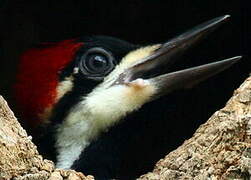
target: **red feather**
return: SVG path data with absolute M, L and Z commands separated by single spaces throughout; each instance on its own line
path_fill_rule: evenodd
M 49 47 L 37 48 L 33 48 L 27 51 L 21 56 L 20 61 L 16 83 L 14 87 L 14 92 L 18 107 L 21 114 L 25 121 L 31 126 L 36 126 L 42 123 L 42 119 L 38 116 L 45 112 L 46 108 L 52 107 L 55 103 L 57 94 L 56 89 L 58 85 L 59 81 L 58 73 L 72 61 L 74 57 L 76 52 L 83 44 L 79 42 L 75 42 L 74 40 L 66 40 L 52 45 L 48 43 Z

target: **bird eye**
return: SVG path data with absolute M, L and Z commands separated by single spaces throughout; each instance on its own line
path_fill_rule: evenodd
M 79 66 L 81 71 L 83 74 L 88 76 L 89 77 L 98 78 L 102 78 L 110 72 L 114 67 L 114 59 L 112 55 L 107 51 L 101 48 L 93 48 L 89 50 L 81 57 Z

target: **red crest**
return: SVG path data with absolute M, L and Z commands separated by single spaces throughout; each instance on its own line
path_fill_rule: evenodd
M 43 119 L 39 115 L 43 114 L 46 109 L 52 107 L 56 103 L 57 91 L 56 91 L 59 81 L 59 72 L 71 62 L 75 56 L 76 52 L 83 44 L 74 40 L 67 40 L 57 43 L 48 43 L 48 46 L 43 47 L 39 48 L 33 48 L 23 53 L 20 59 L 17 76 L 17 80 L 14 87 L 14 95 L 16 99 L 18 109 L 24 119 L 29 125 L 33 126 L 37 126 L 42 123 Z

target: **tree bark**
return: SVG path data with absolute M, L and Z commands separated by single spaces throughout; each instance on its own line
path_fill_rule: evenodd
M 221 179 L 251 179 L 251 76 L 235 91 L 233 96 L 224 108 L 214 113 L 212 117 L 204 124 L 200 126 L 191 139 L 187 140 L 179 148 L 168 154 L 165 158 L 160 160 L 153 171 L 138 178 L 143 180 L 152 179 L 189 179 L 202 180 L 210 179 L 214 180 Z M 42 180 L 47 179 L 54 180 L 61 180 L 65 179 L 72 180 L 93 179 L 93 176 L 85 176 L 81 173 L 70 170 L 63 170 L 55 169 L 53 162 L 43 159 L 39 154 L 31 138 L 20 125 L 4 99 L 0 95 L 0 180 L 4 179 L 27 180 Z
M 236 179 L 251 180 L 251 77 L 249 77 L 235 92 L 224 108 L 214 113 L 210 119 L 204 124 L 199 127 L 193 136 L 193 137 L 186 141 L 177 149 L 170 153 L 163 159 L 158 162 L 152 172 L 142 176 L 138 179 L 144 180 L 151 179 L 151 180 L 158 179 L 186 179 L 201 180 Z
M 43 160 L 42 156 L 38 152 L 36 146 L 32 142 L 31 136 L 27 136 L 26 132 L 20 125 L 15 117 L 13 113 L 8 106 L 6 101 L 0 95 L 0 180 L 10 179 L 21 180 L 47 180 L 45 179 L 54 180 L 64 180 L 62 179 L 71 180 L 84 180 L 82 179 L 90 180 L 94 178 L 91 176 L 85 176 L 81 173 L 76 172 L 71 170 L 67 170 L 69 171 L 55 169 L 53 162 L 48 160 Z

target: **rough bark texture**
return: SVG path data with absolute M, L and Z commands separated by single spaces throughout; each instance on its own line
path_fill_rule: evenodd
M 221 179 L 251 179 L 251 78 L 248 78 L 234 93 L 233 97 L 228 102 L 226 107 L 216 112 L 205 124 L 201 125 L 191 139 L 185 141 L 183 145 L 176 150 L 170 153 L 163 159 L 158 162 L 153 172 L 144 175 L 139 178 L 143 180 L 150 179 L 189 179 L 202 180 L 210 179 L 214 180 Z M 17 121 L 4 99 L 0 95 L 0 180 L 4 179 L 27 180 L 43 180 L 41 179 L 60 180 L 66 179 L 70 180 L 93 179 L 93 176 L 84 176 L 81 172 L 58 170 L 54 168 L 53 162 L 43 159 L 38 153 L 36 147 Z
M 10 179 L 21 180 L 44 180 L 48 179 L 53 180 L 61 180 L 65 179 L 69 180 L 73 180 L 94 179 L 90 176 L 85 177 L 82 173 L 78 173 L 74 171 L 55 170 L 53 162 L 47 160 L 43 160 L 42 156 L 39 155 L 35 145 L 32 143 L 31 138 L 20 125 L 15 117 L 13 113 L 9 108 L 6 101 L 0 96 L 0 180 Z
M 186 179 L 201 180 L 236 179 L 251 180 L 251 76 L 234 92 L 234 96 L 229 100 L 224 108 L 214 113 L 210 119 L 204 124 L 199 127 L 191 139 L 184 142 L 184 144 L 174 151 L 170 153 L 163 159 L 158 162 L 153 172 L 147 174 L 140 177 L 141 180 L 154 179 Z

